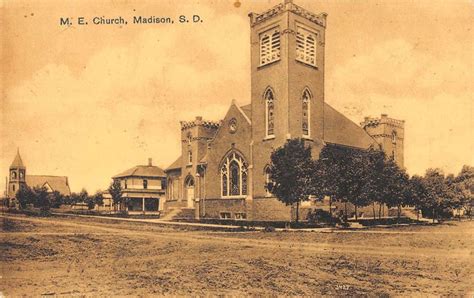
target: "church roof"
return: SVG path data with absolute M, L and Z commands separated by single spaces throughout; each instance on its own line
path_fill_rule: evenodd
M 167 167 L 165 171 L 167 171 L 175 169 L 180 169 L 181 167 L 181 160 L 182 156 L 180 156 L 168 167 Z
M 26 183 L 30 188 L 37 187 L 42 187 L 48 185 L 52 191 L 57 191 L 63 195 L 69 196 L 71 194 L 68 182 L 68 178 L 64 176 L 60 176 L 38 175 L 26 175 Z
M 362 148 L 366 149 L 372 145 L 377 143 L 365 130 L 329 105 L 325 102 L 324 109 L 324 141 L 328 143 L 338 144 L 353 147 Z
M 17 153 L 10 167 L 11 168 L 25 168 L 25 167 L 22 160 L 18 149 L 17 152 Z
M 140 177 L 165 177 L 166 175 L 162 169 L 156 166 L 150 165 L 139 165 L 125 171 L 112 177 L 112 178 L 133 177 L 133 176 Z
M 240 108 L 249 119 L 251 119 L 251 104 L 247 104 L 249 105 L 241 106 Z

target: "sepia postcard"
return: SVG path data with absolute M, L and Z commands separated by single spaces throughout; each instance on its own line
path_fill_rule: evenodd
M 469 0 L 436 1 L 376 0 L 116 0 L 46 1 L 0 0 L 0 92 L 0 297 L 39 296 L 338 296 L 455 296 L 474 296 L 473 256 L 474 154 L 473 2 Z

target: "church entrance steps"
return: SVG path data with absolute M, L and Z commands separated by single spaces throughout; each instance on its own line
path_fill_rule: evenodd
M 173 208 L 168 210 L 167 210 L 165 214 L 161 219 L 162 220 L 172 221 L 175 220 L 193 220 L 195 217 L 195 209 L 193 208 Z
M 174 216 L 176 216 L 180 211 L 180 209 L 174 208 L 166 210 L 162 216 L 159 218 L 162 220 L 172 220 Z

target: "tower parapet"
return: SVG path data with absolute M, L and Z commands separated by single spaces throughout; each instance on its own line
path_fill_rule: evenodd
M 310 21 L 323 27 L 326 27 L 326 20 L 327 14 L 325 13 L 315 14 L 293 3 L 292 0 L 284 0 L 284 2 L 277 5 L 259 14 L 255 13 L 249 13 L 251 27 L 263 22 L 266 20 L 271 18 L 286 11 L 290 11 Z
M 405 121 L 392 118 L 389 118 L 387 114 L 381 114 L 381 118 L 373 117 L 365 117 L 363 122 L 360 123 L 361 127 L 371 136 L 375 139 L 387 156 L 394 159 L 397 164 L 402 168 L 404 167 L 404 131 Z
M 220 124 L 220 122 L 215 121 L 203 120 L 201 116 L 197 116 L 195 120 L 191 121 L 182 121 L 180 122 L 181 126 L 181 130 L 183 130 L 191 128 L 197 126 L 202 126 L 206 128 L 215 128 L 215 129 L 219 128 Z

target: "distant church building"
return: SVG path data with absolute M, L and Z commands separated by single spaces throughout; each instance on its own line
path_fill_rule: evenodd
M 8 185 L 7 196 L 10 202 L 14 202 L 16 194 L 21 187 L 28 186 L 31 188 L 36 187 L 44 187 L 50 192 L 58 191 L 60 193 L 64 196 L 68 196 L 71 194 L 70 189 L 68 182 L 68 178 L 64 176 L 36 175 L 26 175 L 26 168 L 23 162 L 18 149 L 18 151 L 9 169 L 9 176 Z
M 389 118 L 385 115 L 376 119 L 366 118 L 361 127 L 344 116 L 325 102 L 324 87 L 326 13 L 314 14 L 296 5 L 290 0 L 284 2 L 260 14 L 250 13 L 251 39 L 251 103 L 240 107 L 233 101 L 223 120 L 217 122 L 207 121 L 198 116 L 192 121 L 181 121 L 181 156 L 166 169 L 168 184 L 165 209 L 194 209 L 195 218 L 225 218 L 255 220 L 290 220 L 290 208 L 277 200 L 266 187 L 269 181 L 270 156 L 273 150 L 284 145 L 287 140 L 294 138 L 303 138 L 312 148 L 313 158 L 318 158 L 321 149 L 327 144 L 366 149 L 373 147 L 382 149 L 403 167 L 403 150 L 404 122 Z

